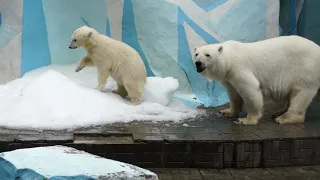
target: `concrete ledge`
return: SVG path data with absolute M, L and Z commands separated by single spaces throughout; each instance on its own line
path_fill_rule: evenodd
M 12 130 L 0 128 L 0 152 L 8 151 L 20 148 L 24 148 L 53 145 L 62 145 L 71 147 L 104 157 L 136 165 L 145 168 L 245 168 L 320 165 L 320 97 L 318 96 L 308 110 L 305 123 L 300 124 L 280 125 L 273 122 L 271 118 L 271 110 L 267 110 L 264 117 L 254 126 L 246 126 L 234 124 L 232 120 L 219 118 L 215 114 L 218 109 L 213 109 L 211 115 L 202 119 L 195 119 L 179 123 L 171 123 L 167 122 L 163 123 L 133 122 L 128 124 L 122 123 L 82 129 L 73 132 L 59 131 L 46 131 Z
M 62 145 L 76 148 L 97 155 L 111 159 L 117 160 L 147 168 L 158 168 L 162 167 L 171 168 L 240 168 L 263 167 L 297 166 L 308 165 L 320 165 L 320 136 L 285 138 L 270 138 L 263 139 L 258 136 L 250 135 L 237 135 L 229 134 L 227 139 L 214 140 L 211 138 L 205 139 L 206 136 L 211 137 L 215 137 L 216 135 L 191 134 L 185 135 L 185 133 L 168 135 L 164 134 L 134 135 L 130 136 L 126 135 L 100 134 L 92 134 L 92 138 L 86 135 L 86 141 L 80 134 L 74 135 L 66 133 L 56 133 L 59 140 L 53 138 L 46 132 L 32 132 L 34 133 L 21 131 L 17 134 L 3 134 L 0 144 L 0 151 L 2 152 L 22 148 L 56 145 Z M 192 128 L 184 128 L 188 131 L 192 131 Z M 207 128 L 202 130 L 209 131 Z M 200 139 L 199 136 L 204 138 Z

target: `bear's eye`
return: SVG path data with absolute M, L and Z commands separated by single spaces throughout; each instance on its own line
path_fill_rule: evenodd
M 198 53 L 196 53 L 195 55 L 197 58 L 198 54 Z
M 210 54 L 205 54 L 206 57 L 210 57 Z
M 78 40 L 74 39 L 73 41 L 76 42 Z

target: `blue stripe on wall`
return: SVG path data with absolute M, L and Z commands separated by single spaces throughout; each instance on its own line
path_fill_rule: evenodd
M 296 27 L 296 0 L 289 0 L 290 12 L 289 10 L 290 20 L 290 33 L 291 35 L 295 35 L 297 34 Z
M 208 2 L 205 2 L 197 0 L 193 0 L 198 6 L 207 12 L 208 12 L 221 5 L 228 1 L 229 0 L 211 0 L 213 2 L 210 2 L 210 0 L 208 0 Z
M 110 26 L 109 19 L 107 19 L 106 24 L 106 35 L 110 37 L 111 37 L 111 33 Z
M 47 36 L 47 29 L 44 14 L 42 3 L 42 0 L 24 0 L 23 7 L 23 20 L 22 25 L 23 23 L 22 36 L 22 47 L 21 70 L 21 76 L 27 72 L 34 69 L 51 64 L 51 58 L 50 53 Z
M 88 20 L 87 22 L 84 17 L 80 16 L 82 17 L 80 17 L 82 21 L 83 21 L 86 26 L 91 27 L 89 23 L 88 24 Z
M 184 27 L 184 21 L 200 36 L 209 44 L 219 43 L 215 38 L 202 29 L 195 23 L 179 8 L 178 13 L 178 35 L 179 39 L 178 46 L 178 63 L 180 67 L 184 70 L 188 79 L 192 89 L 198 99 L 206 106 L 217 106 L 225 104 L 229 101 L 227 94 L 221 84 L 216 81 L 212 83 L 208 81 L 196 72 L 192 59 L 188 44 Z
M 132 2 L 131 0 L 124 0 L 123 11 L 122 30 L 122 41 L 129 45 L 135 49 L 137 50 L 144 62 L 148 76 L 155 76 L 150 67 L 146 57 L 142 50 L 137 38 L 136 28 L 135 26 L 133 9 Z
M 110 37 L 111 37 L 111 33 L 110 26 L 109 17 L 107 17 L 106 24 L 106 35 Z M 108 14 L 107 12 L 105 13 Z M 107 7 L 106 10 L 107 11 Z

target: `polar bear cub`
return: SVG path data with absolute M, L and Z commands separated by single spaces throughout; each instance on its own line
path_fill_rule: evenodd
M 230 108 L 220 111 L 220 114 L 227 117 L 237 117 L 244 103 L 247 110 L 247 117 L 238 119 L 239 123 L 247 125 L 257 124 L 262 115 L 263 105 L 263 100 L 282 101 L 286 102 L 284 109 L 274 114 L 276 122 L 281 124 L 292 123 L 299 123 L 304 122 L 306 110 L 316 95 L 320 85 L 320 49 L 318 45 L 311 41 L 298 36 L 284 36 L 251 43 L 243 43 L 235 41 L 227 41 L 222 43 L 199 46 L 194 49 L 193 59 L 198 73 L 210 80 L 218 80 L 226 88 L 230 101 Z
M 80 61 L 79 65 L 75 71 L 78 72 L 86 66 L 94 66 L 97 68 L 98 78 L 98 83 L 97 90 L 102 91 L 104 88 L 108 78 L 110 76 L 117 82 L 117 90 L 113 91 L 123 97 L 129 96 L 131 105 L 136 105 L 141 103 L 143 99 L 144 87 L 146 83 L 147 75 L 143 61 L 137 51 L 128 45 L 120 41 L 118 41 L 101 34 L 94 29 L 87 26 L 82 26 L 74 31 L 69 48 L 74 49 L 81 47 L 86 49 L 87 53 Z

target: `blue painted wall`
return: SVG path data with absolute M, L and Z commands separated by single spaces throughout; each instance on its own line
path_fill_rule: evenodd
M 302 36 L 314 41 L 315 42 L 319 45 L 320 45 L 320 19 L 319 21 L 320 14 L 320 10 L 319 12 L 320 6 L 320 1 L 316 0 L 304 0 L 304 5 L 302 9 L 301 15 L 300 15 L 297 27 L 298 35 Z
M 22 40 L 21 71 L 21 75 L 31 70 L 44 66 L 51 64 L 51 60 L 49 46 L 47 36 L 48 38 L 46 23 L 43 9 L 42 0 L 24 0 L 23 13 L 23 25 Z
M 208 12 L 209 11 L 210 11 L 224 3 L 228 1 L 229 0 L 193 0 L 196 4 L 204 10 Z
M 215 38 L 202 29 L 195 23 L 179 8 L 178 13 L 178 30 L 179 36 L 178 34 L 179 39 L 178 50 L 178 63 L 182 69 L 183 69 L 187 76 L 192 89 L 198 99 L 207 106 L 214 106 L 217 104 L 225 104 L 227 97 L 228 99 L 227 95 L 219 82 L 210 82 L 200 75 L 194 70 L 194 65 L 192 59 L 191 53 L 189 51 L 187 36 L 183 25 L 185 22 L 200 36 L 209 44 L 219 43 Z
M 122 36 L 123 40 L 122 41 L 126 43 L 132 47 L 136 47 L 135 48 L 138 52 L 143 60 L 146 67 L 148 77 L 149 76 L 154 76 L 154 74 L 150 68 L 146 57 L 143 51 L 142 50 L 137 38 L 136 26 L 135 25 L 133 9 L 131 0 L 124 0 L 123 13 L 122 27 L 123 31 L 122 32 Z
M 21 75 L 31 70 L 51 64 L 65 64 L 76 63 L 85 53 L 85 49 L 69 50 L 68 47 L 72 33 L 77 28 L 83 25 L 88 25 L 109 36 L 113 37 L 117 32 L 121 32 L 121 40 L 136 49 L 142 57 L 149 76 L 159 76 L 164 77 L 171 76 L 179 80 L 180 86 L 175 96 L 189 105 L 219 106 L 229 101 L 226 92 L 219 82 L 211 83 L 197 73 L 192 61 L 190 47 L 200 42 L 211 43 L 216 43 L 228 40 L 253 41 L 270 37 L 265 29 L 278 29 L 278 24 L 268 24 L 268 18 L 278 18 L 278 14 L 274 13 L 270 17 L 266 17 L 267 8 L 272 8 L 277 12 L 277 3 L 268 4 L 269 0 L 239 0 L 235 2 L 227 0 L 195 0 L 189 1 L 167 0 L 125 0 L 121 1 L 103 0 L 90 1 L 90 6 L 87 0 L 24 0 L 23 11 L 22 47 L 21 64 Z M 194 34 L 186 30 L 186 25 L 191 28 Z M 228 7 L 224 10 L 218 9 L 222 7 Z

